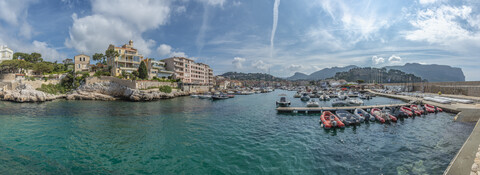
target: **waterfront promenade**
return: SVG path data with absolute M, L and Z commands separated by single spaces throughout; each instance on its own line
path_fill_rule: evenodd
M 399 95 L 380 93 L 369 90 L 370 92 L 378 95 L 392 98 L 401 99 L 407 101 L 418 101 L 440 107 L 446 111 L 458 114 L 454 118 L 455 121 L 466 122 L 475 122 L 477 123 L 472 131 L 470 135 L 456 155 L 452 160 L 447 168 L 444 173 L 446 175 L 469 174 L 480 174 L 477 172 L 473 172 L 472 168 L 472 164 L 476 161 L 480 164 L 480 158 L 476 159 L 476 155 L 479 149 L 480 141 L 480 128 L 479 124 L 480 120 L 480 105 L 476 104 L 477 103 L 469 104 L 456 103 L 448 104 L 442 104 L 434 102 L 424 100 L 420 97 L 413 97 L 409 96 Z M 480 99 L 479 97 L 466 96 L 460 95 L 441 95 L 446 97 L 460 98 L 474 100 L 478 102 Z

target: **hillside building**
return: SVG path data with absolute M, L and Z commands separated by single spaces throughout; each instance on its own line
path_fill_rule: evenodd
M 12 60 L 13 58 L 13 54 L 14 54 L 13 50 L 12 50 L 5 45 L 0 45 L 0 62 L 4 61 L 5 60 Z
M 201 63 L 195 63 L 194 60 L 182 57 L 170 57 L 161 61 L 165 62 L 165 66 L 168 71 L 174 71 L 173 78 L 179 79 L 184 83 L 190 84 L 207 85 L 214 85 L 213 71 L 208 65 Z
M 74 56 L 74 66 L 75 72 L 85 71 L 89 71 L 90 66 L 90 56 L 82 54 Z

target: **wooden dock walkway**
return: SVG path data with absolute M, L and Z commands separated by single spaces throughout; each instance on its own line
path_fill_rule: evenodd
M 343 110 L 352 111 L 356 109 L 356 108 L 367 109 L 375 108 L 392 107 L 404 106 L 408 106 L 411 105 L 407 103 L 404 103 L 400 104 L 391 104 L 381 105 L 361 106 L 355 106 L 335 107 L 280 107 L 276 108 L 277 112 L 288 113 L 320 113 L 324 111 L 330 111 Z

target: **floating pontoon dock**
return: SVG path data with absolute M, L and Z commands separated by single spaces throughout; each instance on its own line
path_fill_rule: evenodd
M 328 111 L 345 110 L 353 111 L 357 108 L 365 109 L 378 108 L 380 109 L 384 107 L 395 107 L 404 106 L 408 106 L 411 104 L 405 103 L 401 104 L 393 104 L 381 105 L 361 106 L 355 106 L 335 107 L 280 107 L 276 108 L 277 112 L 286 113 L 320 113 L 324 111 Z

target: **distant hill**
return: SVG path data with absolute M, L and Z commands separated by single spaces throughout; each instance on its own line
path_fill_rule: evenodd
M 325 68 L 321 70 L 311 73 L 313 74 L 308 75 L 301 73 L 297 72 L 292 76 L 287 78 L 287 80 L 319 80 L 333 77 L 338 72 L 343 72 L 348 71 L 353 68 L 357 68 L 358 67 L 354 65 L 350 65 L 350 66 L 343 67 L 339 67 Z
M 223 74 L 219 76 L 221 76 L 234 80 L 255 80 L 274 81 L 284 81 L 284 79 L 273 76 L 269 74 L 263 73 L 250 73 L 232 72 L 227 72 Z
M 292 76 L 287 78 L 287 80 L 305 80 L 309 78 L 309 77 L 310 76 L 303 73 L 297 72 Z
M 458 68 L 445 65 L 441 65 L 433 64 L 427 65 L 415 63 L 406 63 L 405 65 L 401 66 L 387 66 L 384 68 L 389 69 L 395 69 L 400 70 L 407 73 L 411 73 L 421 77 L 422 78 L 427 80 L 430 82 L 435 82 L 458 81 L 465 81 L 465 76 L 461 68 Z
M 390 69 L 394 69 L 398 70 L 418 76 L 430 82 L 435 82 L 458 81 L 465 81 L 465 76 L 461 68 L 458 68 L 445 65 L 439 65 L 435 64 L 427 65 L 415 63 L 407 63 L 402 66 L 386 66 L 387 71 Z M 357 66 L 352 65 L 344 67 L 338 67 L 326 68 L 315 72 L 309 75 L 297 72 L 292 76 L 287 78 L 287 80 L 319 80 L 329 78 L 334 76 L 338 72 L 344 72 L 348 71 L 353 68 L 358 68 Z
M 368 67 L 364 68 L 353 68 L 348 71 L 344 72 L 339 72 L 332 78 L 337 79 L 343 79 L 349 82 L 356 82 L 357 80 L 361 80 L 365 82 L 371 83 L 375 82 L 380 83 L 393 83 L 416 82 L 421 82 L 422 78 L 413 74 L 406 73 L 402 71 L 398 70 L 392 69 L 387 70 L 386 68 L 373 68 Z

